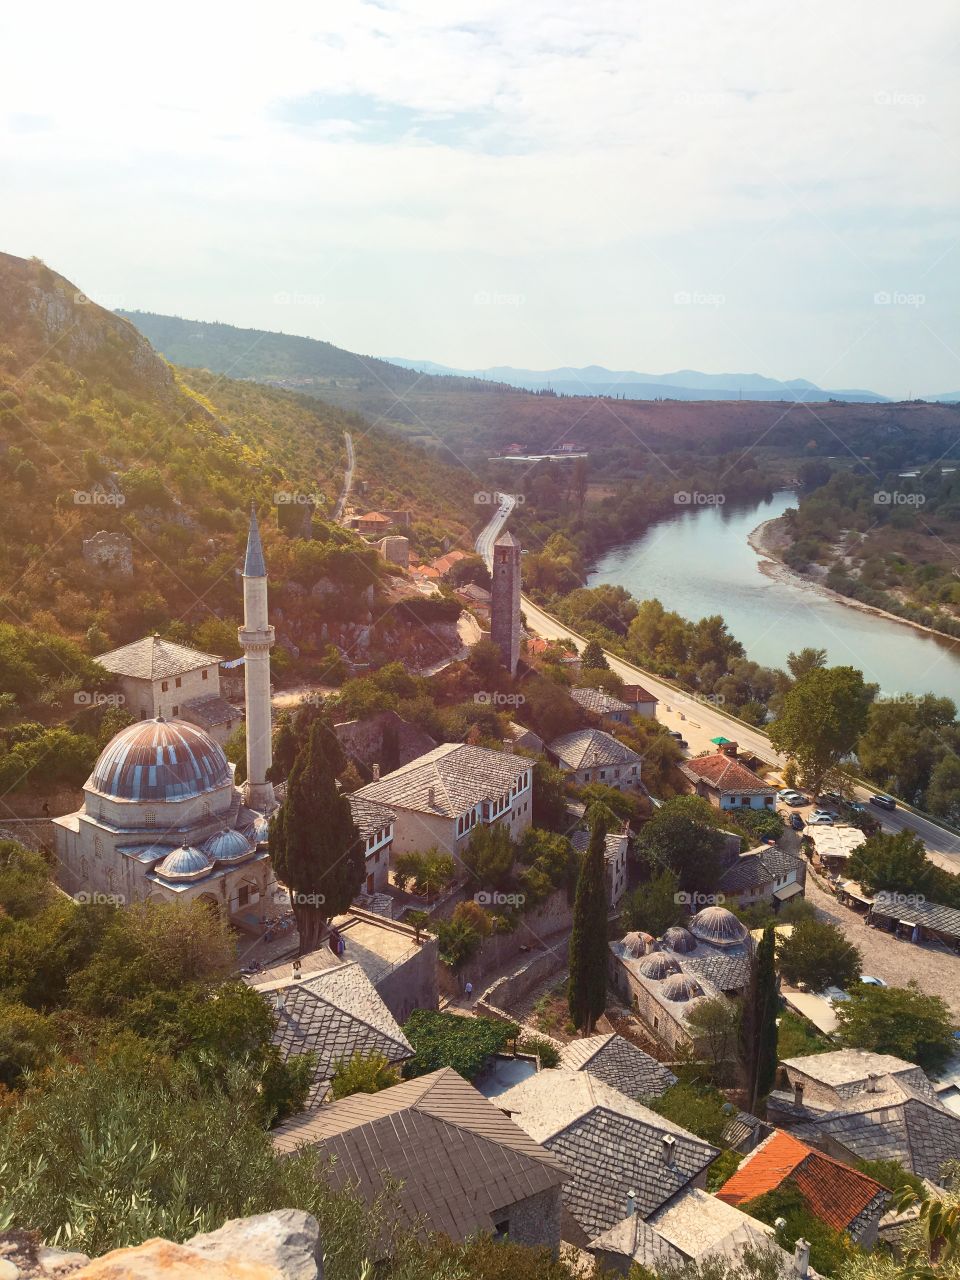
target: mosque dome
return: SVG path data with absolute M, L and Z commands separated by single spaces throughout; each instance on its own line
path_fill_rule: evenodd
M 182 882 L 200 879 L 212 870 L 212 863 L 206 854 L 192 846 L 182 846 L 169 853 L 165 859 L 156 868 L 156 873 L 164 880 Z
M 244 835 L 256 846 L 266 843 L 269 838 L 270 823 L 268 818 L 262 815 L 257 815 L 249 825 L 243 828 Z
M 102 795 L 115 800 L 146 803 L 184 800 L 197 797 L 232 783 L 232 774 L 227 759 L 221 747 L 199 727 L 183 721 L 158 719 L 135 723 L 120 731 L 110 742 L 99 757 L 87 785 Z
M 253 852 L 253 846 L 250 839 L 240 831 L 233 828 L 226 828 L 211 836 L 201 844 L 201 850 L 212 860 L 219 863 L 235 863 L 243 860 Z
M 676 960 L 662 951 L 650 956 L 640 965 L 639 970 L 641 975 L 651 980 L 660 981 L 680 973 L 680 968 Z
M 732 912 L 720 906 L 711 906 L 702 910 L 692 917 L 689 923 L 690 932 L 699 940 L 715 946 L 731 946 L 744 942 L 748 935 L 747 929 Z
M 683 973 L 679 973 L 667 979 L 662 988 L 662 994 L 665 999 L 675 1002 L 685 1002 L 700 997 L 705 993 L 699 983 L 688 975 Z
M 696 940 L 689 930 L 680 926 L 674 926 L 667 929 L 662 936 L 661 943 L 672 951 L 681 954 L 687 954 L 696 949 Z
M 640 931 L 631 931 L 624 935 L 622 942 L 625 955 L 636 958 L 646 955 L 653 949 L 655 939 L 648 933 Z

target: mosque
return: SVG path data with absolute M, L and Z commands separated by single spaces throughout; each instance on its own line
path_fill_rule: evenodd
M 104 749 L 84 787 L 84 802 L 79 811 L 53 819 L 59 882 L 73 896 L 106 894 L 123 905 L 145 900 L 166 901 L 200 899 L 220 907 L 236 924 L 259 919 L 258 903 L 270 897 L 274 882 L 267 846 L 268 817 L 277 804 L 267 774 L 271 764 L 270 652 L 275 633 L 268 620 L 266 567 L 255 513 L 252 508 L 243 573 L 244 621 L 237 634 L 245 656 L 247 780 L 241 789 L 221 745 L 200 726 L 182 719 L 146 718 L 121 730 Z

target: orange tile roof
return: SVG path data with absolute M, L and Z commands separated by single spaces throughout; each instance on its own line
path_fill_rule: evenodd
M 712 755 L 690 758 L 682 767 L 685 773 L 694 774 L 708 785 L 726 793 L 774 792 L 774 788 L 766 783 L 755 773 L 739 761 L 720 752 Z
M 804 1144 L 782 1130 L 778 1130 L 752 1152 L 729 1180 L 718 1190 L 717 1197 L 726 1203 L 736 1206 L 777 1188 L 788 1178 L 794 1183 L 814 1215 L 838 1231 L 846 1230 L 877 1196 L 886 1190 L 881 1184 L 852 1168 Z

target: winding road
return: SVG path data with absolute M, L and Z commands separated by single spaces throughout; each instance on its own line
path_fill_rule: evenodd
M 690 756 L 712 749 L 712 737 L 723 736 L 735 739 L 740 746 L 776 767 L 785 767 L 786 758 L 775 751 L 766 734 L 731 717 L 706 699 L 682 691 L 652 674 L 608 652 L 606 656 L 611 669 L 627 683 L 639 683 L 658 699 L 657 718 L 672 730 L 682 732 Z M 923 840 L 931 861 L 954 873 L 960 872 L 960 838 L 919 813 L 899 807 L 892 813 L 871 809 L 875 817 L 879 817 L 883 830 L 892 833 L 908 829 Z M 569 639 L 581 650 L 588 641 L 523 595 L 522 602 L 527 629 L 548 640 Z M 506 524 L 516 504 L 516 498 L 501 493 L 498 506 L 476 541 L 476 549 L 489 568 L 492 564 L 493 544 Z M 854 790 L 855 798 L 865 803 L 869 801 L 870 789 L 858 785 Z

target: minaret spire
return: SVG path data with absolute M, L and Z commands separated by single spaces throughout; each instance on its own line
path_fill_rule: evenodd
M 269 813 L 275 806 L 273 788 L 266 776 L 272 762 L 272 734 L 270 676 L 270 651 L 275 641 L 275 632 L 268 619 L 267 573 L 255 508 L 252 502 L 243 575 L 244 623 L 238 630 L 238 639 L 244 651 L 245 664 L 246 742 L 247 777 L 244 789 L 244 801 L 251 809 Z

